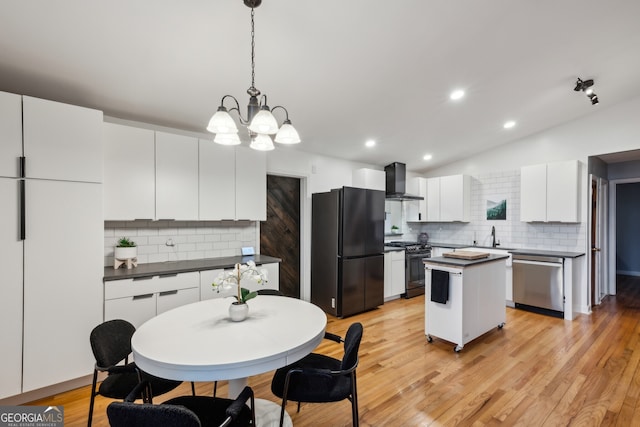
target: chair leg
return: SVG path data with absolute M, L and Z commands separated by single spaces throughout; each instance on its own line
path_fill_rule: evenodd
M 196 395 L 194 382 L 193 381 L 191 382 L 192 396 L 195 396 Z
M 301 412 L 300 411 L 300 408 L 301 402 L 298 402 L 297 407 L 297 413 Z
M 352 377 L 352 398 L 351 396 L 352 409 L 353 427 L 358 427 L 359 425 L 358 401 L 357 396 L 357 392 L 356 375 L 354 370 Z
M 96 394 L 95 389 L 96 389 L 97 379 L 97 370 L 94 369 L 94 370 L 91 393 L 90 404 L 89 412 L 88 417 L 88 427 L 91 427 L 92 423 L 92 418 L 94 406 L 94 402 Z
M 217 393 L 217 381 L 214 381 L 213 393 L 213 397 L 215 398 Z

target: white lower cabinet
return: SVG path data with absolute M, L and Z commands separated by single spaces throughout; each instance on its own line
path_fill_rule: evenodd
M 384 298 L 387 299 L 399 296 L 405 292 L 405 251 L 390 251 L 384 253 Z
M 102 193 L 101 184 L 39 180 L 26 181 L 26 238 L 24 242 L 24 318 L 22 391 L 26 392 L 91 374 L 95 361 L 88 346 L 88 340 L 91 329 L 101 322 L 101 285 L 103 270 L 104 233 L 102 217 Z
M 198 271 L 171 275 L 147 277 L 149 278 L 115 280 L 104 282 L 105 301 L 104 306 L 104 320 L 121 319 L 127 320 L 137 328 L 143 323 L 156 315 L 173 308 L 198 301 L 200 297 L 200 279 Z
M 3 202 L 0 206 L 0 243 L 0 256 L 3 262 L 2 283 L 0 290 L 0 334 L 2 342 L 2 363 L 0 363 L 0 399 L 19 394 L 21 390 L 22 368 L 22 333 L 23 311 L 23 242 L 17 239 L 17 233 L 16 226 L 19 222 L 19 212 L 15 204 Z M 0 178 L 0 194 L 5 201 L 18 200 L 19 184 L 17 180 Z

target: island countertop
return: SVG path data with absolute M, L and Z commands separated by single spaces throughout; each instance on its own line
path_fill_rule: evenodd
M 506 260 L 508 257 L 508 255 L 500 254 L 491 254 L 485 258 L 469 260 L 445 257 L 426 258 L 422 259 L 424 264 L 433 265 L 442 265 L 450 267 L 458 267 L 462 268 L 495 261 L 502 260 Z
M 198 259 L 194 260 L 174 261 L 154 263 L 140 264 L 137 267 L 129 269 L 124 268 L 114 269 L 111 267 L 105 267 L 103 281 L 108 281 L 135 278 L 148 277 L 198 271 L 218 269 L 233 268 L 236 263 L 245 263 L 252 260 L 258 265 L 272 263 L 279 263 L 282 259 L 264 255 L 258 254 L 256 255 Z

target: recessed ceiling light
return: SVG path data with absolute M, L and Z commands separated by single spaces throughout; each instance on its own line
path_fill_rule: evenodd
M 458 90 L 454 90 L 450 95 L 450 99 L 453 100 L 458 100 L 464 97 L 465 93 L 464 90 L 460 89 L 456 89 Z
M 506 121 L 503 126 L 505 129 L 509 129 L 514 127 L 516 124 L 516 122 L 514 121 Z
M 431 154 L 427 154 L 423 156 L 423 160 L 431 160 L 433 156 Z
M 365 146 L 368 147 L 374 147 L 376 144 L 377 143 L 373 140 L 368 140 L 365 142 Z

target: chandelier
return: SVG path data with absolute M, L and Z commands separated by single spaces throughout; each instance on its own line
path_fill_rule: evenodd
M 274 150 L 274 146 L 271 135 L 275 135 L 274 141 L 283 144 L 295 144 L 301 141 L 297 132 L 292 125 L 285 107 L 279 105 L 270 110 L 267 104 L 267 96 L 259 91 L 255 86 L 255 46 L 254 9 L 260 5 L 263 0 L 244 0 L 244 4 L 251 9 L 251 85 L 247 91 L 250 97 L 247 109 L 247 118 L 242 117 L 238 100 L 232 95 L 223 96 L 220 105 L 207 126 L 208 131 L 215 134 L 214 142 L 224 145 L 237 145 L 241 143 L 236 124 L 230 114 L 231 111 L 236 111 L 241 125 L 247 127 L 250 139 L 250 148 L 262 151 Z M 282 126 L 278 127 L 278 123 L 272 113 L 278 109 L 282 109 L 286 115 Z M 229 110 L 223 105 L 227 98 L 234 100 L 234 105 Z

